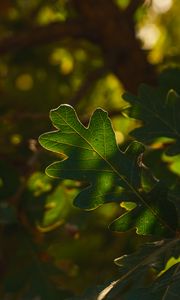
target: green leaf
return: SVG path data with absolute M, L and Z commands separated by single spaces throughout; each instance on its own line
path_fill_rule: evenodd
M 136 194 L 136 190 L 140 185 L 140 174 L 138 170 L 137 158 L 144 149 L 141 143 L 134 143 L 129 147 L 125 153 L 119 150 L 115 139 L 115 135 L 109 118 L 106 112 L 100 109 L 96 110 L 92 117 L 87 129 L 79 121 L 73 108 L 66 105 L 62 105 L 58 108 L 51 111 L 51 118 L 54 126 L 60 130 L 41 135 L 39 140 L 42 146 L 49 150 L 57 152 L 65 158 L 59 162 L 54 163 L 49 166 L 46 171 L 48 175 L 56 178 L 67 179 L 74 179 L 86 182 L 89 186 L 75 199 L 75 204 L 83 208 L 90 209 L 95 208 L 101 204 L 115 200 L 118 202 L 124 188 Z
M 160 184 L 157 184 L 153 189 L 153 190 L 148 193 L 144 195 L 145 202 L 149 205 L 149 209 L 145 206 L 141 205 L 137 206 L 133 209 L 124 214 L 113 222 L 110 226 L 110 229 L 116 231 L 126 231 L 133 228 L 136 228 L 138 234 L 146 234 L 161 235 L 163 230 L 163 225 L 162 227 L 158 224 L 159 222 L 157 216 L 161 216 L 161 218 L 167 221 L 175 229 L 177 225 L 176 210 L 174 206 L 168 199 L 169 195 L 168 194 L 168 190 Z M 163 205 L 166 203 L 166 206 Z
M 43 173 L 39 172 L 35 172 L 30 177 L 27 182 L 27 187 L 23 195 L 26 200 L 23 204 L 23 206 L 27 214 L 29 219 L 36 227 L 39 231 L 44 232 L 48 232 L 55 229 L 59 226 L 63 224 L 71 208 L 71 203 L 73 199 L 77 193 L 77 188 L 73 187 L 69 193 L 65 181 L 53 180 L 48 176 Z
M 164 161 L 167 162 L 170 170 L 171 171 L 179 176 L 180 176 L 180 154 L 178 155 L 170 156 L 164 155 L 163 158 Z
M 116 259 L 115 262 L 118 266 L 120 275 L 119 279 L 115 280 L 109 285 L 100 292 L 97 298 L 99 300 L 113 300 L 117 299 L 132 300 L 138 300 L 146 298 L 150 300 L 151 299 L 167 299 L 165 298 L 160 298 L 165 294 L 166 288 L 168 291 L 168 283 L 172 284 L 178 277 L 179 279 L 179 274 L 173 274 L 170 269 L 159 277 L 156 271 L 160 262 L 161 261 L 167 259 L 168 255 L 172 255 L 174 249 L 178 246 L 178 250 L 180 246 L 178 238 L 173 240 L 163 240 L 152 243 L 148 243 L 144 245 L 134 253 L 129 255 L 125 255 L 121 257 Z M 147 280 L 151 280 L 152 284 L 148 284 Z M 147 298 L 150 292 L 151 297 Z M 176 294 L 178 289 L 177 288 L 177 283 L 176 286 Z M 175 268 L 178 267 L 176 263 Z M 156 296 L 159 295 L 159 298 Z
M 140 288 L 131 292 L 131 296 L 125 299 L 133 300 L 137 300 L 146 298 L 148 300 L 152 300 L 150 299 L 157 300 L 161 299 L 166 300 L 178 300 L 180 295 L 180 288 L 179 284 L 180 280 L 180 264 L 176 264 L 167 271 L 162 275 L 155 280 L 151 285 L 145 288 Z
M 156 224 L 157 232 L 163 234 L 163 232 L 174 233 L 175 225 L 176 216 L 172 221 L 169 217 L 169 203 L 164 199 L 164 206 L 168 212 L 161 214 L 161 210 L 158 206 L 159 197 L 156 202 L 156 210 L 151 203 L 152 200 L 143 191 L 141 183 L 141 175 L 142 167 L 139 163 L 139 158 L 144 150 L 144 146 L 137 142 L 133 142 L 124 153 L 118 148 L 111 122 L 104 110 L 98 108 L 93 114 L 88 127 L 83 126 L 77 117 L 75 110 L 70 105 L 62 105 L 56 109 L 52 110 L 50 116 L 53 124 L 58 130 L 41 135 L 39 139 L 41 145 L 47 149 L 57 153 L 61 160 L 50 165 L 46 170 L 48 175 L 55 178 L 80 180 L 86 183 L 86 187 L 76 197 L 74 202 L 77 207 L 88 209 L 93 209 L 104 203 L 115 201 L 120 202 L 125 201 L 134 202 L 138 205 L 138 209 L 143 209 L 147 215 L 146 220 L 150 223 Z M 143 234 L 151 233 L 150 228 L 142 227 L 137 231 Z M 141 226 L 137 222 L 137 227 Z
M 180 121 L 179 123 L 180 115 L 180 97 L 174 90 L 170 90 L 167 94 L 164 89 L 157 89 L 144 85 L 142 85 L 139 90 L 138 97 L 135 96 L 129 93 L 125 93 L 123 97 L 128 102 L 132 105 L 127 111 L 129 116 L 133 118 L 138 119 L 143 121 L 142 127 L 137 128 L 132 131 L 131 135 L 140 141 L 144 143 L 149 143 L 153 141 L 158 138 L 163 137 L 171 138 L 174 143 L 168 150 L 168 154 L 174 155 L 180 152 Z

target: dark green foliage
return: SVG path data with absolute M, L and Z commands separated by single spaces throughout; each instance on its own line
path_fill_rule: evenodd
M 88 183 L 89 187 L 75 199 L 75 204 L 81 207 L 89 209 L 95 208 L 100 205 L 107 202 L 121 200 L 121 194 L 127 193 L 131 193 L 138 189 L 140 185 L 140 176 L 138 169 L 137 158 L 144 150 L 141 144 L 135 143 L 129 147 L 125 153 L 119 150 L 117 145 L 111 123 L 106 112 L 100 109 L 96 110 L 92 117 L 88 128 L 85 128 L 79 121 L 72 107 L 62 104 L 59 108 L 51 112 L 51 118 L 53 123 L 59 130 L 54 132 L 48 133 L 41 136 L 39 140 L 41 144 L 47 149 L 57 153 L 63 156 L 62 162 L 54 163 L 47 168 L 47 174 L 55 178 L 80 180 Z
M 59 130 L 42 135 L 39 140 L 42 146 L 49 150 L 58 153 L 63 157 L 61 162 L 54 163 L 47 168 L 47 174 L 55 178 L 80 180 L 85 182 L 89 185 L 75 198 L 75 204 L 81 208 L 91 209 L 108 202 L 113 201 L 117 202 L 128 201 L 135 202 L 137 207 L 114 222 L 111 228 L 118 231 L 124 231 L 133 227 L 137 227 L 137 232 L 143 234 L 154 234 L 161 235 L 175 232 L 177 227 L 176 212 L 173 204 L 168 201 L 167 196 L 168 191 L 159 183 L 155 183 L 153 189 L 148 192 L 144 191 L 142 182 L 144 173 L 142 171 L 143 167 L 138 162 L 139 156 L 143 154 L 145 148 L 137 142 L 132 143 L 125 152 L 120 151 L 116 143 L 111 123 L 105 112 L 99 109 L 95 111 L 87 128 L 82 125 L 78 119 L 72 107 L 66 105 L 62 105 L 55 110 L 51 111 L 51 118 L 54 125 Z
M 104 110 L 97 109 L 92 116 L 88 126 L 84 126 L 79 120 L 74 109 L 68 105 L 62 105 L 56 109 L 52 110 L 50 115 L 53 124 L 58 130 L 41 135 L 39 141 L 43 147 L 58 154 L 60 160 L 50 165 L 46 170 L 47 175 L 55 178 L 77 180 L 81 182 L 83 188 L 73 201 L 75 205 L 84 209 L 93 209 L 108 202 L 117 202 L 128 211 L 111 223 L 110 229 L 123 232 L 135 228 L 138 234 L 151 235 L 157 240 L 153 243 L 146 244 L 135 253 L 115 260 L 119 268 L 119 278 L 103 287 L 98 287 L 87 292 L 82 298 L 87 300 L 98 299 L 119 299 L 119 295 L 123 300 L 140 299 L 178 299 L 179 293 L 178 283 L 180 279 L 179 270 L 179 253 L 180 249 L 179 236 L 179 222 L 180 218 L 179 211 L 179 173 L 173 174 L 169 171 L 168 165 L 162 159 L 165 152 L 178 159 L 180 130 L 179 125 L 180 98 L 174 90 L 167 91 L 162 87 L 154 89 L 144 85 L 140 88 L 138 97 L 128 94 L 123 97 L 132 105 L 128 110 L 129 116 L 143 121 L 140 127 L 132 131 L 130 134 L 145 145 L 135 141 L 130 143 L 125 151 L 121 151 L 117 144 L 111 122 Z M 161 176 L 157 176 L 155 169 L 151 166 L 150 145 L 157 144 L 162 139 L 159 158 L 170 179 L 167 183 Z M 169 266 L 164 266 L 173 256 L 176 260 Z M 158 241 L 156 236 L 167 237 L 171 239 Z M 148 167 L 143 163 L 147 162 Z
M 65 0 L 41 1 L 0 0 L 0 210 L 0 300 L 100 300 L 104 299 L 121 300 L 175 300 L 180 298 L 179 277 L 180 249 L 180 188 L 179 97 L 180 93 L 179 46 L 180 29 L 179 18 L 180 1 L 110 0 L 97 1 Z M 150 46 L 146 45 L 154 31 L 156 43 Z M 48 113 L 51 108 L 55 108 L 50 115 L 52 122 L 49 121 Z M 41 146 L 37 139 L 43 132 L 47 132 L 40 137 Z M 139 38 L 144 30 L 148 34 Z M 165 11 L 160 10 L 165 6 Z
M 171 153 L 173 155 L 178 154 L 180 150 L 180 121 L 179 123 L 180 115 L 180 96 L 173 90 L 169 90 L 168 94 L 164 89 L 160 88 L 159 89 L 151 88 L 145 85 L 142 85 L 139 90 L 138 97 L 132 95 L 127 93 L 124 95 L 124 99 L 129 102 L 132 106 L 129 110 L 128 115 L 131 117 L 142 120 L 144 125 L 139 128 L 135 129 L 131 133 L 136 139 L 144 143 L 149 143 L 160 137 L 172 138 L 172 145 L 168 149 L 168 153 Z

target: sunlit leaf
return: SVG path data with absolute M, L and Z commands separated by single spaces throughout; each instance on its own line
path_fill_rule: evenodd
M 166 220 L 174 228 L 176 228 L 177 224 L 176 212 L 175 208 L 169 200 L 168 202 L 168 190 L 167 190 L 159 184 L 157 184 L 152 191 L 144 195 L 145 202 L 149 205 L 149 209 L 145 206 L 140 206 L 142 205 L 137 206 L 133 209 L 124 214 L 113 222 L 110 226 L 111 229 L 117 231 L 126 231 L 133 228 L 137 228 L 137 233 L 142 234 L 146 233 L 147 234 L 152 234 L 156 235 L 161 234 L 163 227 L 159 226 L 159 221 L 157 216 L 161 216 L 162 220 Z M 166 203 L 166 206 L 163 205 Z
M 135 142 L 130 145 L 124 153 L 118 147 L 115 138 L 110 119 L 108 117 L 106 112 L 101 109 L 97 109 L 92 116 L 88 127 L 84 127 L 78 119 L 74 109 L 67 105 L 62 105 L 56 109 L 51 111 L 51 119 L 54 125 L 58 130 L 41 135 L 39 140 L 42 146 L 49 150 L 58 153 L 63 159 L 50 165 L 46 171 L 48 175 L 57 178 L 79 180 L 85 182 L 87 186 L 75 199 L 74 204 L 82 208 L 92 209 L 104 203 L 115 201 L 117 202 L 126 201 L 135 202 L 138 204 L 136 217 L 129 215 L 128 218 L 134 217 L 130 222 L 136 222 L 137 232 L 144 234 L 154 233 L 153 227 L 156 228 L 156 233 L 161 234 L 166 231 L 173 231 L 176 226 L 176 217 L 172 221 L 169 215 L 170 206 L 174 213 L 173 205 L 168 203 L 164 198 L 165 212 L 161 212 L 162 197 L 154 199 L 154 194 L 150 192 L 146 194 L 142 191 L 141 180 L 141 174 L 142 168 L 138 160 L 140 155 L 145 150 L 142 144 Z M 141 225 L 145 217 L 148 226 Z M 136 221 L 141 218 L 142 212 L 144 216 L 141 221 Z M 122 230 L 121 226 L 116 226 L 117 230 Z M 125 226 L 124 230 L 129 229 L 129 226 Z M 164 195 L 162 190 L 159 195 Z

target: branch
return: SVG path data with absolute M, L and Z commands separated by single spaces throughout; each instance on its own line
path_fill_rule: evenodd
M 146 2 L 143 0 L 131 0 L 131 1 L 126 10 L 126 12 L 129 16 L 133 16 L 136 10 Z
M 155 84 L 156 74 L 154 67 L 149 64 L 145 52 L 141 50 L 140 43 L 136 38 L 134 26 L 134 21 L 132 15 L 139 5 L 143 4 L 145 0 L 131 0 L 130 4 L 126 10 L 121 12 L 113 0 L 88 0 L 84 1 L 78 0 L 73 0 L 71 2 L 76 10 L 78 18 L 74 20 L 70 20 L 66 22 L 60 22 L 52 23 L 46 26 L 36 27 L 13 35 L 1 41 L 0 42 L 0 54 L 21 50 L 26 47 L 31 47 L 60 41 L 65 38 L 71 38 L 75 40 L 80 39 L 86 40 L 98 46 L 101 51 L 107 67 L 120 79 L 124 86 L 124 88 L 129 90 L 132 92 L 137 92 L 137 87 L 143 82 Z
M 87 36 L 87 32 L 84 31 L 81 21 L 73 20 L 65 22 L 55 22 L 50 24 L 46 26 L 43 26 L 35 27 L 30 30 L 16 34 L 14 34 L 1 40 L 0 41 L 0 54 L 5 54 L 14 51 L 20 50 L 24 48 L 37 46 L 38 45 L 46 44 L 54 42 L 57 42 L 63 38 L 71 37 L 74 38 L 81 38 Z

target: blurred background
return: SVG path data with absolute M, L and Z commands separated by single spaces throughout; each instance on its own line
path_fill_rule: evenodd
M 65 102 L 74 106 L 81 121 L 86 125 L 95 108 L 101 107 L 109 112 L 120 148 L 125 149 L 130 139 L 128 133 L 138 125 L 137 121 L 126 118 L 122 113 L 128 104 L 121 98 L 125 89 L 136 94 L 141 82 L 156 86 L 158 79 L 158 74 L 166 68 L 180 67 L 180 0 L 152 0 L 147 1 L 133 0 L 45 0 L 0 0 L 0 7 L 0 280 L 0 298 L 4 300 L 46 300 L 65 299 L 73 295 L 82 294 L 85 289 L 105 282 L 117 275 L 117 270 L 112 260 L 125 253 L 129 253 L 145 240 L 131 232 L 119 234 L 108 231 L 108 224 L 121 213 L 122 208 L 115 204 L 107 204 L 92 212 L 84 211 L 73 207 L 73 200 L 80 189 L 80 183 L 68 180 L 61 181 L 48 178 L 45 174 L 45 167 L 59 158 L 40 147 L 37 140 L 40 134 L 53 129 L 48 115 L 50 110 Z

